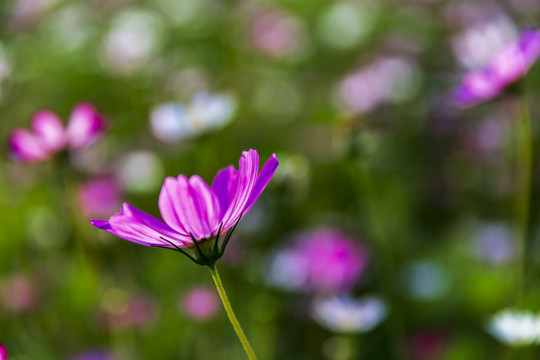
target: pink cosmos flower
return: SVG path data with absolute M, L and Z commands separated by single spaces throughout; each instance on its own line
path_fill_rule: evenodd
M 22 161 L 31 162 L 37 162 L 47 160 L 56 153 L 65 149 L 72 150 L 77 150 L 85 147 L 92 143 L 100 134 L 104 128 L 104 123 L 102 117 L 97 111 L 93 105 L 88 103 L 80 103 L 75 107 L 70 116 L 67 126 L 65 128 L 57 115 L 51 111 L 45 110 L 40 111 L 33 116 L 31 130 L 20 128 L 16 128 L 11 132 L 9 140 L 11 153 L 14 158 Z
M 7 360 L 8 356 L 7 350 L 5 346 L 4 345 L 0 343 L 0 360 Z
M 460 106 L 469 106 L 494 98 L 499 94 L 509 85 L 523 76 L 534 63 L 540 55 L 540 30 L 527 29 L 523 31 L 518 42 L 507 45 L 495 55 L 486 68 L 468 73 L 464 78 L 461 84 L 454 90 L 453 97 L 455 103 Z
M 112 216 L 108 221 L 91 219 L 92 225 L 132 242 L 147 246 L 169 248 L 183 253 L 199 264 L 204 265 L 212 264 L 223 255 L 224 249 L 237 223 L 249 210 L 265 188 L 272 177 L 278 165 L 277 158 L 274 153 L 259 172 L 259 157 L 256 150 L 243 151 L 238 170 L 231 166 L 219 171 L 210 187 L 203 179 L 196 174 L 189 179 L 181 173 L 177 178 L 170 177 L 166 178 L 160 192 L 158 206 L 164 222 L 128 204 L 124 204 L 120 213 Z M 215 238 L 214 249 L 202 253 L 199 243 Z M 196 259 L 188 255 L 181 248 L 197 248 Z M 218 249 L 219 236 L 228 233 L 219 251 Z

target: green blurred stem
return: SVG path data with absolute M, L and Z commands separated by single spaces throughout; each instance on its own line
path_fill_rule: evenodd
M 253 350 L 242 329 L 240 323 L 239 323 L 231 306 L 226 293 L 215 265 L 209 266 L 211 274 L 216 286 L 221 299 L 230 321 L 236 333 L 242 344 L 244 349 L 250 360 L 257 360 Z
M 383 276 L 384 290 L 392 313 L 389 319 L 389 335 L 393 338 L 395 342 L 392 350 L 394 359 L 406 359 L 403 350 L 403 328 L 402 319 L 394 290 L 395 279 L 394 276 L 395 270 L 394 257 L 392 253 L 392 245 L 390 239 L 390 235 L 384 220 L 384 212 L 380 206 L 380 200 L 376 183 L 371 173 L 369 164 L 365 160 L 358 163 L 360 184 L 367 204 L 368 216 L 384 262 Z M 362 198 L 359 193 L 358 199 Z
M 533 152 L 533 143 L 530 116 L 525 95 L 522 101 L 521 111 L 518 115 L 517 134 L 516 138 L 517 156 L 517 172 L 518 176 L 517 181 L 518 193 L 516 197 L 516 208 L 518 239 L 518 246 L 519 256 L 517 262 L 517 276 L 516 280 L 517 290 L 516 294 L 518 306 L 522 301 L 524 296 L 526 264 L 526 252 L 528 232 L 531 189 L 532 164 Z

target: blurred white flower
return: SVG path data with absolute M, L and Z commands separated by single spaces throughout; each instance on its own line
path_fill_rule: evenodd
M 377 19 L 377 12 L 376 5 L 367 3 L 337 2 L 324 12 L 318 22 L 318 29 L 319 35 L 322 41 L 330 46 L 340 49 L 347 49 L 356 46 L 364 40 L 373 28 Z
M 236 111 L 237 104 L 235 98 L 230 94 L 212 94 L 205 92 L 198 92 L 193 97 L 190 103 L 186 105 L 179 103 L 166 103 L 158 106 L 153 109 L 150 116 L 151 127 L 154 135 L 159 139 L 165 142 L 175 142 L 183 139 L 192 137 L 205 132 L 219 129 L 229 123 Z
M 359 333 L 368 332 L 380 324 L 387 314 L 387 309 L 383 301 L 376 297 L 368 296 L 362 298 L 356 299 L 349 296 L 336 296 L 338 297 L 316 298 L 313 302 L 311 308 L 311 317 L 322 326 L 331 331 L 343 333 Z
M 540 343 L 540 315 L 529 311 L 513 309 L 504 309 L 493 316 L 489 321 L 487 327 L 487 331 L 500 341 L 500 342 L 509 346 L 523 346 Z
M 102 44 L 103 58 L 107 70 L 119 73 L 131 73 L 141 69 L 145 66 L 150 58 L 156 52 L 161 36 L 161 30 L 160 21 L 153 13 L 137 10 L 129 10 L 122 13 L 115 18 L 111 27 Z
M 129 154 L 122 159 L 118 167 L 118 177 L 122 187 L 128 191 L 140 193 L 146 193 L 151 192 L 160 187 L 164 174 L 164 166 L 160 159 L 156 154 L 146 151 L 137 151 Z

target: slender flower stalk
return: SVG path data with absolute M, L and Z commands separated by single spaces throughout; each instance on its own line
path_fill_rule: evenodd
M 373 234 L 379 246 L 380 251 L 384 259 L 385 267 L 382 275 L 384 278 L 384 290 L 391 313 L 390 312 L 388 321 L 389 325 L 388 329 L 389 335 L 395 341 L 392 351 L 394 359 L 404 359 L 403 350 L 402 319 L 398 309 L 396 295 L 392 285 L 396 282 L 394 275 L 395 269 L 395 262 L 391 245 L 390 238 L 385 221 L 384 212 L 380 207 L 379 191 L 371 172 L 369 164 L 365 160 L 361 160 L 358 165 L 355 163 L 352 178 L 358 186 L 358 198 L 365 197 L 366 199 L 368 215 L 373 229 Z
M 517 184 L 516 209 L 518 241 L 517 274 L 516 283 L 517 289 L 516 293 L 518 306 L 523 298 L 525 289 L 526 255 L 529 220 L 529 215 L 531 188 L 532 167 L 533 159 L 533 142 L 530 118 L 527 101 L 524 95 L 518 118 L 518 122 L 516 128 L 516 140 L 517 172 Z
M 227 295 L 220 278 L 219 274 L 215 265 L 211 265 L 213 266 L 209 266 L 210 272 L 214 281 L 219 294 L 221 299 L 230 321 L 236 333 L 242 344 L 244 349 L 250 360 L 256 360 L 255 354 L 240 324 L 237 319 L 228 299 Z

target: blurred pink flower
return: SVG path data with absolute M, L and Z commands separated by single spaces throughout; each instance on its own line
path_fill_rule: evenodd
M 182 312 L 194 319 L 202 321 L 207 320 L 215 316 L 220 309 L 219 299 L 216 293 L 215 289 L 209 287 L 202 286 L 198 287 L 194 287 L 184 294 L 179 305 Z
M 94 106 L 88 103 L 81 103 L 76 106 L 70 116 L 67 126 L 65 128 L 59 118 L 55 113 L 47 110 L 40 111 L 33 116 L 31 130 L 21 128 L 17 128 L 12 131 L 9 138 L 10 148 L 12 156 L 18 160 L 30 162 L 37 162 L 47 160 L 56 153 L 65 149 L 72 150 L 77 150 L 85 147 L 92 143 L 100 134 L 104 128 L 104 123 L 102 117 L 97 111 Z
M 270 272 L 270 281 L 277 285 L 309 292 L 324 293 L 341 293 L 351 289 L 357 282 L 368 263 L 368 252 L 366 248 L 353 239 L 346 236 L 339 231 L 332 228 L 323 227 L 300 235 L 295 238 L 291 247 L 281 252 L 274 258 Z
M 0 360 L 6 360 L 8 359 L 8 355 L 6 347 L 1 343 L 0 344 Z
M 453 99 L 456 105 L 466 107 L 494 98 L 498 95 L 509 85 L 525 75 L 528 70 L 534 63 L 540 55 L 540 30 L 527 29 L 523 31 L 517 43 L 512 43 L 502 48 L 492 59 L 484 69 L 470 72 L 463 78 L 462 83 L 453 91 Z
M 255 15 L 251 27 L 251 31 L 252 41 L 255 47 L 264 52 L 274 57 L 281 58 L 293 54 L 301 48 L 303 39 L 301 23 L 297 19 L 277 10 L 268 10 Z
M 107 216 L 116 211 L 121 205 L 121 190 L 119 184 L 114 179 L 108 178 L 93 179 L 79 187 L 78 192 L 78 199 L 82 212 L 87 216 Z
M 0 305 L 6 309 L 16 312 L 22 312 L 30 310 L 37 305 L 39 298 L 39 291 L 35 282 L 24 275 L 20 274 L 17 274 L 9 276 L 0 279 Z

